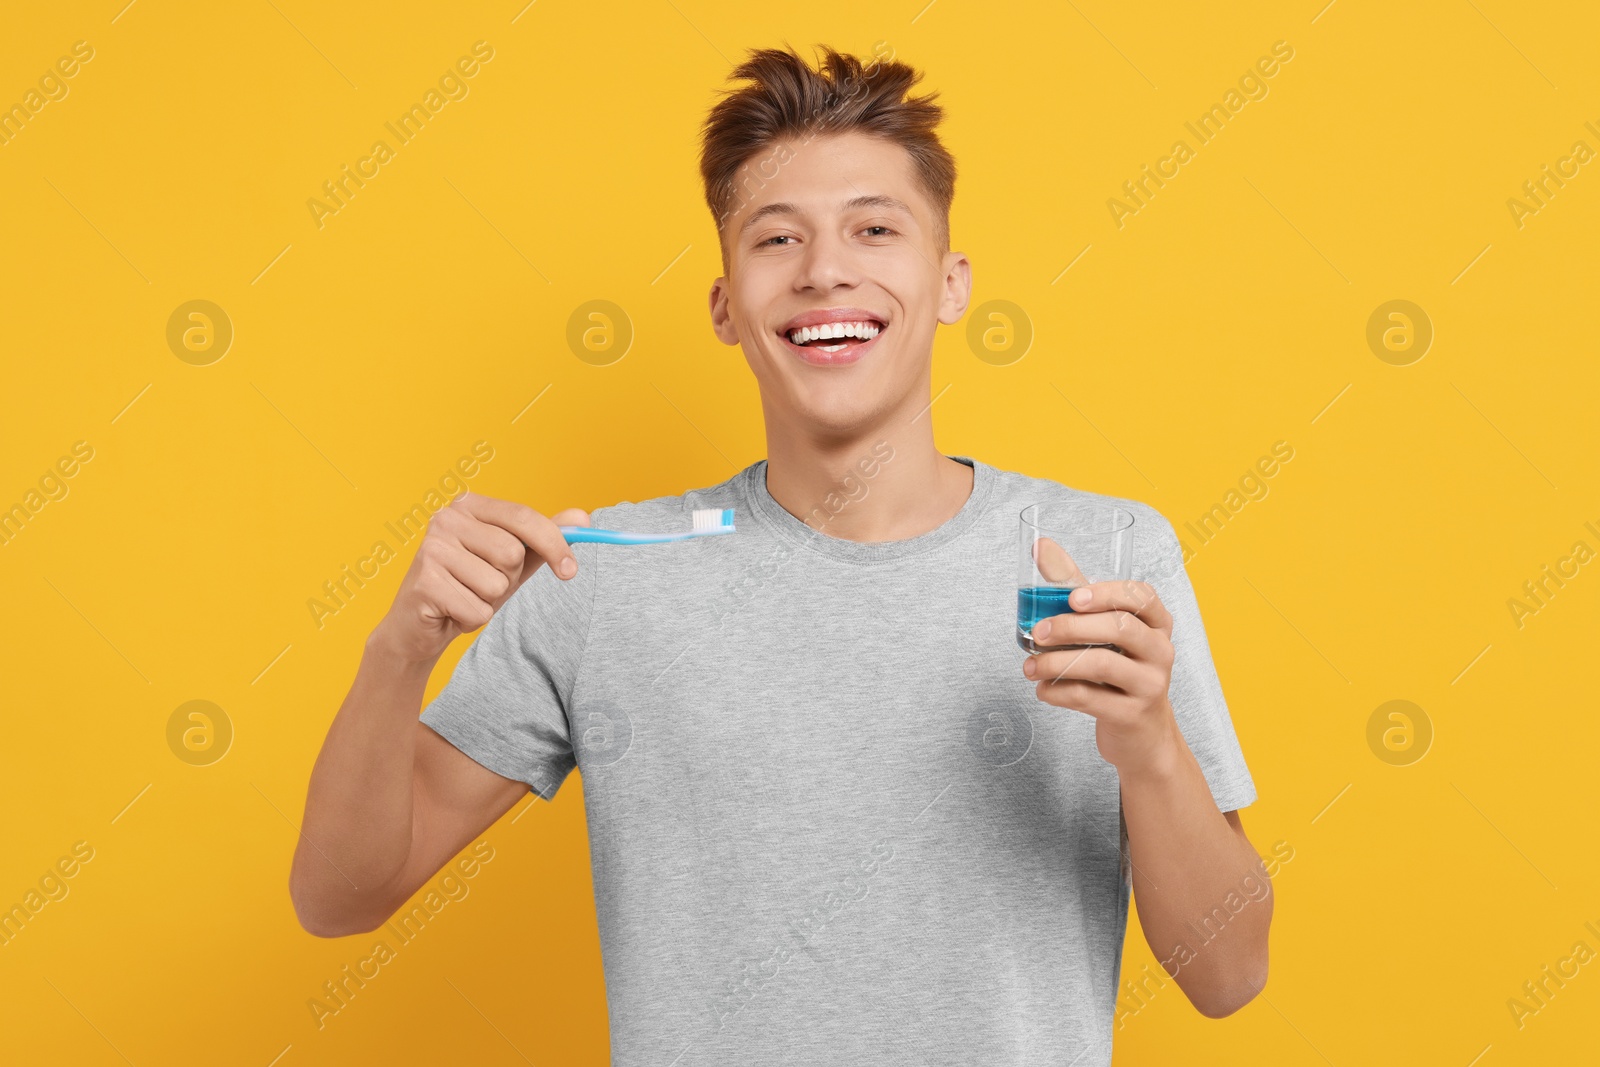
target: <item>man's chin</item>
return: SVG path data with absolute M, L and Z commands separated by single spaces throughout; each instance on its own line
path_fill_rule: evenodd
M 815 437 L 821 439 L 849 440 L 882 425 L 887 417 L 886 404 L 888 398 L 873 390 L 830 386 L 823 389 L 800 389 L 783 398 L 782 402 L 796 425 Z
M 848 437 L 882 423 L 888 407 L 895 405 L 915 385 L 891 381 L 891 364 L 884 359 L 893 355 L 892 350 L 884 349 L 870 353 L 860 363 L 834 368 L 811 366 L 781 350 L 761 354 L 767 362 L 758 378 L 769 413 L 786 412 L 793 423 L 827 437 Z

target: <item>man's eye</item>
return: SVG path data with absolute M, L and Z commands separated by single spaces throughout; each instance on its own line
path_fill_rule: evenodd
M 776 241 L 794 239 L 789 235 L 777 235 L 760 242 L 760 246 L 767 246 Z
M 874 236 L 884 236 L 891 235 L 895 233 L 890 227 L 883 225 L 874 225 L 866 228 L 867 231 L 877 230 L 883 232 L 880 234 L 874 234 Z

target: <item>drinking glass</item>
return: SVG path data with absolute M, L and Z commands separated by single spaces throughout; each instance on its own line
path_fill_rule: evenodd
M 1032 503 L 1020 512 L 1019 538 L 1018 605 L 1016 637 L 1020 648 L 1031 654 L 1054 650 L 1108 647 L 1121 651 L 1115 644 L 1099 642 L 1037 645 L 1032 638 L 1032 628 L 1043 619 L 1072 611 L 1067 597 L 1077 587 L 1098 582 L 1132 579 L 1134 515 L 1122 507 L 1090 501 Z

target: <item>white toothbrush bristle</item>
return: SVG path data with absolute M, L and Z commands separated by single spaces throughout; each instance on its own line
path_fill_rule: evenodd
M 694 532 L 707 532 L 733 528 L 734 514 L 734 509 L 697 509 L 692 514 L 692 528 Z

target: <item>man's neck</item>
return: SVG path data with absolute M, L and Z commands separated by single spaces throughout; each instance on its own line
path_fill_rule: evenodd
M 896 418 L 890 424 L 898 428 L 866 433 L 848 441 L 821 441 L 801 435 L 769 435 L 766 481 L 769 494 L 787 511 L 829 536 L 857 542 L 899 541 L 925 534 L 943 525 L 961 510 L 974 488 L 975 470 L 942 454 L 933 443 L 931 417 L 926 411 L 920 419 L 909 422 Z

